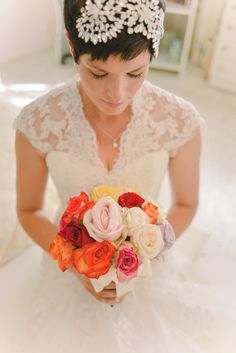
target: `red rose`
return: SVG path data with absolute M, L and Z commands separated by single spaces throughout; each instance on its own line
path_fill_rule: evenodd
M 122 207 L 132 208 L 133 207 L 141 207 L 145 200 L 137 194 L 132 192 L 128 192 L 121 195 L 118 200 L 119 205 Z
M 85 226 L 74 221 L 72 221 L 67 225 L 65 226 L 63 230 L 60 230 L 59 235 L 60 235 L 67 241 L 77 248 L 80 248 L 89 243 L 95 242 L 95 240 L 89 236 L 89 234 Z

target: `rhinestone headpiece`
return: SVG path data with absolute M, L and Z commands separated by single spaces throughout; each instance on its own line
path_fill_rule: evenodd
M 164 33 L 164 12 L 162 8 L 160 8 L 159 0 L 86 0 L 86 5 L 81 10 L 81 15 L 76 22 L 76 27 L 78 31 L 78 37 L 82 39 L 86 42 L 91 42 L 95 45 L 102 42 L 105 43 L 115 37 L 125 28 L 127 28 L 127 34 L 139 33 L 143 34 L 147 39 L 151 39 L 155 57 L 158 56 L 160 41 Z

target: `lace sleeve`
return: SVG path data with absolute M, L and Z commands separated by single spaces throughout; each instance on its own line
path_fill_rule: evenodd
M 53 150 L 60 149 L 60 147 L 63 143 L 66 130 L 68 123 L 60 103 L 62 99 L 61 94 L 47 94 L 38 98 L 28 105 L 24 107 L 14 122 L 14 128 L 24 134 L 29 141 L 36 149 L 45 154 L 47 154 Z
M 151 122 L 152 128 L 156 130 L 159 144 L 167 151 L 171 157 L 175 155 L 178 149 L 194 136 L 195 131 L 204 124 L 204 120 L 194 106 L 189 102 L 164 90 L 158 88 L 152 91 L 151 106 Z
M 168 130 L 170 131 L 170 136 L 171 138 L 165 141 L 164 145 L 166 149 L 169 152 L 170 156 L 174 156 L 179 148 L 183 145 L 188 141 L 193 138 L 195 131 L 203 125 L 204 121 L 200 114 L 192 104 L 180 98 L 178 98 L 179 105 L 177 105 L 175 119 L 171 119 L 172 123 L 169 122 Z

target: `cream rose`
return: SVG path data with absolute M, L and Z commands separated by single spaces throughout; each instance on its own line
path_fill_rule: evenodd
M 98 200 L 95 205 L 92 209 L 88 210 L 84 216 L 83 222 L 87 229 L 91 237 L 95 239 L 96 241 L 100 242 L 105 240 L 113 242 L 117 240 L 121 235 L 124 228 L 121 215 L 121 207 L 112 199 L 114 198 L 107 196 L 109 197 L 104 197 Z
M 129 236 L 133 236 L 134 232 L 135 232 L 136 228 L 140 228 L 143 225 L 150 223 L 149 217 L 148 216 L 141 208 L 137 207 L 132 207 L 134 208 L 125 208 L 122 210 L 122 214 L 123 222 L 125 223 L 126 227 L 126 232 Z
M 150 224 L 145 224 L 136 230 L 133 235 L 133 240 L 135 244 L 138 248 L 141 255 L 150 259 L 155 258 L 161 251 L 164 247 L 165 243 L 164 244 L 163 236 L 161 231 L 156 225 Z

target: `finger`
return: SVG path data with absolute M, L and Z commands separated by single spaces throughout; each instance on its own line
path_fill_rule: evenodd
M 88 287 L 86 289 L 89 293 L 97 298 L 106 299 L 115 299 L 117 298 L 116 294 L 116 290 L 110 289 L 112 290 L 104 290 L 100 292 L 96 292 L 92 286 L 92 288 Z
M 118 298 L 113 299 L 115 298 L 96 298 L 98 301 L 106 303 L 112 305 L 116 305 L 120 303 L 120 302 Z
M 96 292 L 92 285 L 88 284 L 86 284 L 85 287 L 86 290 L 91 293 L 96 293 Z
M 90 292 L 90 293 L 97 301 L 106 303 L 112 305 L 110 304 L 115 305 L 120 303 L 120 299 L 115 296 L 116 297 L 110 298 L 103 297 L 100 295 L 101 293 L 94 292 Z
M 117 298 L 116 291 L 117 290 L 112 289 L 110 290 L 106 289 L 108 290 L 103 290 L 103 291 L 99 293 L 99 296 L 103 298 Z

